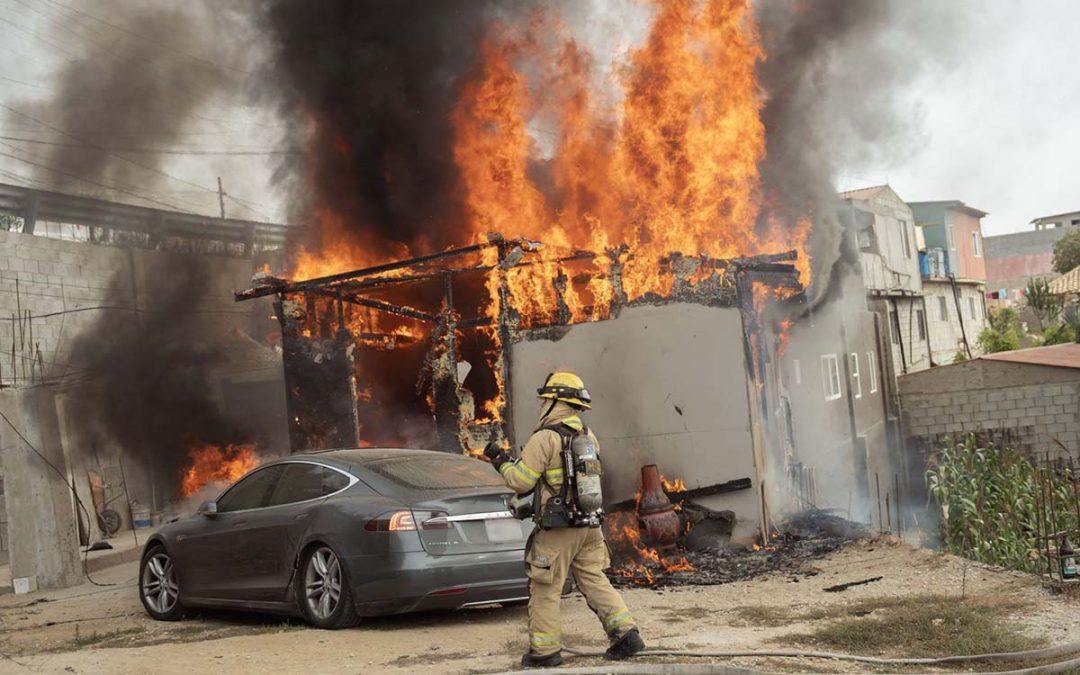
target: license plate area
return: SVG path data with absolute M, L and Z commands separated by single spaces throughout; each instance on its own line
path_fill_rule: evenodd
M 497 518 L 483 521 L 488 541 L 494 543 L 519 543 L 524 539 L 522 526 L 520 521 L 512 518 Z

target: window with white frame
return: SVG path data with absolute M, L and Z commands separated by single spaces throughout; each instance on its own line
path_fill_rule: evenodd
M 980 237 L 978 231 L 971 232 L 972 239 L 972 243 L 973 253 L 975 257 L 981 257 L 981 252 Z
M 925 315 L 922 309 L 918 309 L 916 312 L 916 317 L 919 340 L 922 341 L 926 340 L 927 335 Z
M 858 353 L 851 353 L 850 356 L 851 378 L 851 388 L 853 395 L 856 399 L 861 398 L 862 394 L 861 385 L 861 378 L 859 366 Z
M 793 359 L 792 363 L 793 367 L 793 374 L 795 385 L 801 385 L 802 381 L 801 364 L 799 359 Z
M 873 351 L 869 351 L 866 353 L 867 361 L 867 365 L 870 384 L 870 393 L 876 393 L 878 389 L 876 355 Z
M 910 236 L 907 221 L 900 220 L 901 239 L 905 258 L 910 258 L 912 257 L 910 241 Z
M 939 296 L 938 298 L 939 319 L 942 321 L 948 321 L 947 299 L 943 296 Z
M 825 400 L 830 401 L 841 398 L 842 394 L 838 360 L 837 354 L 826 354 L 821 356 L 822 377 Z
M 968 301 L 969 299 L 970 318 L 974 320 L 977 318 L 976 311 L 976 302 L 974 296 L 969 296 Z

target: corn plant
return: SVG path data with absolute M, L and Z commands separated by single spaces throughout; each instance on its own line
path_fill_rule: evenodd
M 950 439 L 938 451 L 935 464 L 926 473 L 928 491 L 941 510 L 940 535 L 943 549 L 978 561 L 1030 572 L 1038 571 L 1038 547 L 1042 545 L 1036 538 L 1038 507 L 1044 508 L 1043 521 L 1053 533 L 1077 528 L 1076 502 L 1069 472 L 1035 467 L 1028 458 L 1010 448 L 980 443 L 973 433 L 960 439 Z M 1044 505 L 1042 495 L 1037 500 L 1036 491 L 1043 486 L 1048 494 Z

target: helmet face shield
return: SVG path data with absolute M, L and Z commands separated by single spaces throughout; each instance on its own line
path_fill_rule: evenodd
M 572 373 L 564 372 L 556 372 L 548 375 L 545 380 L 545 384 L 537 389 L 537 394 L 541 399 L 557 400 L 565 402 L 573 406 L 586 409 L 590 407 L 591 397 L 581 378 Z

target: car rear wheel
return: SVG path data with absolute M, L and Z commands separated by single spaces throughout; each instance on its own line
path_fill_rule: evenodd
M 339 629 L 355 625 L 359 619 L 354 609 L 353 600 L 344 565 L 334 551 L 328 545 L 318 544 L 308 549 L 302 560 L 301 574 L 297 577 L 300 585 L 297 595 L 301 610 L 308 622 L 317 627 L 327 629 Z
M 163 546 L 157 545 L 148 550 L 144 555 L 140 566 L 139 585 L 139 595 L 145 610 L 154 619 L 164 621 L 175 621 L 184 617 L 185 609 L 180 601 L 180 588 L 172 558 Z

